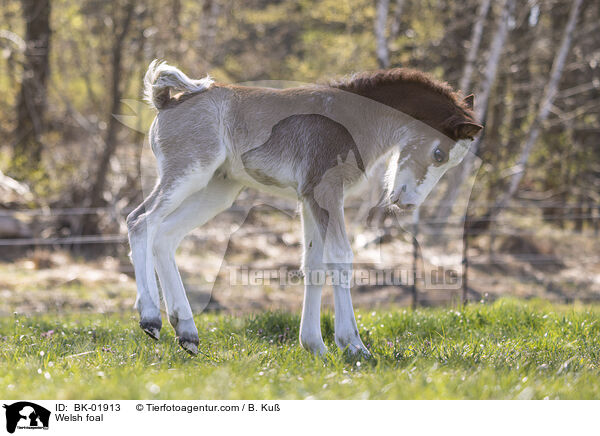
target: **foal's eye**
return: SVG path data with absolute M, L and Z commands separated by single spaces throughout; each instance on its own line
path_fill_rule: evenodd
M 443 162 L 445 160 L 446 154 L 444 151 L 439 148 L 436 148 L 433 153 L 434 160 L 439 163 Z

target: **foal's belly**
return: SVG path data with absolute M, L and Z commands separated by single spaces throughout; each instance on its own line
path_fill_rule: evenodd
M 231 178 L 236 180 L 245 186 L 278 197 L 298 201 L 302 196 L 296 182 L 284 177 L 277 177 L 277 174 L 271 172 L 270 174 L 265 170 L 247 169 L 240 162 L 238 164 L 229 168 L 227 172 Z M 351 181 L 346 179 L 343 192 L 344 198 L 349 197 L 355 197 L 363 194 L 367 185 L 368 187 L 368 181 L 366 177 L 361 177 Z
M 273 173 L 269 174 L 265 171 L 260 171 L 255 169 L 245 168 L 241 161 L 228 169 L 229 176 L 244 185 L 253 189 L 279 197 L 294 200 L 298 200 L 299 196 L 297 188 L 293 182 L 280 177 Z

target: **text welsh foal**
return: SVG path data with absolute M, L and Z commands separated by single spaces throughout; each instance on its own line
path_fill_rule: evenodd
M 153 61 L 145 76 L 145 94 L 150 103 L 158 112 L 150 128 L 149 141 L 158 162 L 159 179 L 151 194 L 126 218 L 138 291 L 136 304 L 140 314 L 140 327 L 152 337 L 158 339 L 161 326 L 159 291 L 155 276 L 156 270 L 163 292 L 169 320 L 175 329 L 181 346 L 192 354 L 197 353 L 199 341 L 191 310 L 174 258 L 176 248 L 187 233 L 230 206 L 242 188 L 249 187 L 296 199 L 301 203 L 304 248 L 303 261 L 305 288 L 300 334 L 301 345 L 315 353 L 325 353 L 320 327 L 321 281 L 310 279 L 320 272 L 335 272 L 339 279 L 333 283 L 335 310 L 335 343 L 353 353 L 368 353 L 360 338 L 353 311 L 349 286 L 353 257 L 344 222 L 344 196 L 368 177 L 370 169 L 383 159 L 389 160 L 384 197 L 387 204 L 409 209 L 420 204 L 445 172 L 463 159 L 473 138 L 482 128 L 472 113 L 473 96 L 463 99 L 448 86 L 418 71 L 399 69 L 358 74 L 344 80 L 326 85 L 300 87 L 281 90 L 218 84 L 208 78 L 193 80 L 173 66 Z

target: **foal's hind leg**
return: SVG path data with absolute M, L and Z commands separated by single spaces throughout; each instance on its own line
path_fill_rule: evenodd
M 189 195 L 205 187 L 218 166 L 222 163 L 222 159 L 177 179 L 161 180 L 147 199 L 133 212 L 127 218 L 129 238 L 138 291 L 136 305 L 140 314 L 140 326 L 147 334 L 155 339 L 159 339 L 159 332 L 162 325 L 160 313 L 159 293 L 155 273 L 153 250 L 154 242 L 158 229 L 163 220 L 181 204 Z
M 181 346 L 191 354 L 196 354 L 198 350 L 199 339 L 192 312 L 175 260 L 175 252 L 181 241 L 191 230 L 204 224 L 216 215 L 231 206 L 243 186 L 235 181 L 227 180 L 215 175 L 205 188 L 189 197 L 173 212 L 160 225 L 154 245 L 154 253 L 156 261 L 156 267 L 167 309 L 168 318 L 175 330 Z
M 161 194 L 161 188 L 158 183 L 149 196 L 132 212 L 128 215 L 127 220 L 128 233 L 131 250 L 130 257 L 134 266 L 137 289 L 137 295 L 135 306 L 140 314 L 140 325 L 145 332 L 153 338 L 158 339 L 161 326 L 160 305 L 158 292 L 152 293 L 152 286 L 147 283 L 146 270 L 146 246 L 145 242 L 147 238 L 147 213 L 151 210 Z

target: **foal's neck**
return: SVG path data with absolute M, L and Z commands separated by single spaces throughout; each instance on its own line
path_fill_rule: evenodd
M 414 141 L 427 137 L 434 138 L 444 134 L 444 121 L 450 116 L 448 98 L 431 89 L 416 84 L 406 83 L 400 83 L 350 91 L 367 104 L 370 112 L 376 114 L 371 116 L 371 131 L 373 143 L 365 150 L 363 158 L 367 166 L 371 165 L 381 157 L 395 148 L 401 148 Z

